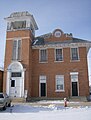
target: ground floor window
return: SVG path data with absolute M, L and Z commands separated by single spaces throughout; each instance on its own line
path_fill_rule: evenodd
M 64 91 L 64 75 L 56 75 L 56 91 Z
M 11 80 L 11 87 L 15 87 L 15 80 Z

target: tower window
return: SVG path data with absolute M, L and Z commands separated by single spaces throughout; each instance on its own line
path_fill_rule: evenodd
M 13 49 L 12 60 L 20 60 L 21 58 L 21 40 L 14 40 L 13 43 Z
M 14 21 L 16 22 L 11 22 L 11 28 L 16 29 L 26 28 L 26 21 Z

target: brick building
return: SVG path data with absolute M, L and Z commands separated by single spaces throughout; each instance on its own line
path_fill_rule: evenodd
M 3 74 L 4 72 L 3 68 L 0 68 L 0 92 L 4 91 L 3 90 Z
M 50 33 L 36 37 L 35 36 L 35 32 L 38 28 L 38 27 L 34 18 L 30 13 L 26 12 L 15 12 L 17 13 L 13 13 L 8 17 L 4 19 L 7 21 L 6 43 L 5 61 L 4 76 L 4 80 L 3 89 L 4 93 L 6 91 L 9 96 L 14 97 L 24 97 L 25 95 L 29 97 L 39 97 L 52 98 L 56 98 L 76 96 L 88 96 L 89 94 L 89 84 L 88 75 L 87 54 L 91 46 L 91 42 L 73 37 L 72 33 L 68 34 L 64 33 L 61 29 L 56 29 L 51 33 Z

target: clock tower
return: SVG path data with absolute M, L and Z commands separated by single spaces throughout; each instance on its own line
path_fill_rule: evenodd
M 39 29 L 38 28 L 34 18 L 33 15 L 32 15 L 26 11 L 27 12 L 17 12 L 13 13 L 8 17 L 4 19 L 7 21 L 6 42 L 5 57 L 4 75 L 3 92 L 6 92 L 9 96 L 14 97 L 23 97 L 28 95 L 31 96 L 31 83 L 32 65 L 32 50 L 31 43 L 33 40 L 35 36 L 35 30 Z

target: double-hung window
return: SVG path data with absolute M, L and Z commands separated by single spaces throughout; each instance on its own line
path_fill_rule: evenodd
M 40 62 L 47 62 L 47 50 L 45 49 L 41 49 L 40 52 Z
M 58 61 L 63 61 L 63 58 L 62 49 L 55 49 L 55 60 Z
M 21 58 L 21 40 L 14 40 L 13 43 L 13 47 L 12 60 L 20 60 Z
M 56 75 L 56 91 L 64 91 L 64 75 Z
M 78 51 L 79 53 L 78 48 L 71 48 L 71 60 L 79 60 L 79 54 Z

